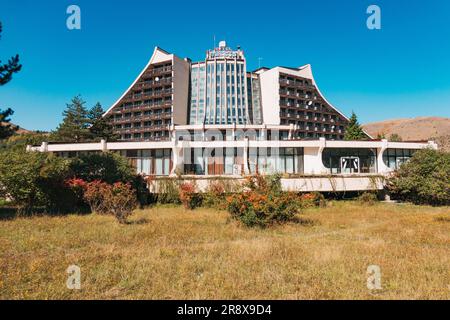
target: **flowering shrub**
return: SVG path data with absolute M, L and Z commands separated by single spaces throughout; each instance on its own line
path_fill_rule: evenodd
M 279 175 L 267 176 L 256 175 L 246 178 L 244 185 L 244 192 L 232 195 L 227 198 L 228 204 L 227 209 L 230 213 L 232 217 L 240 221 L 245 225 L 251 227 L 256 226 L 265 227 L 274 223 L 282 223 L 293 219 L 296 214 L 300 212 L 301 206 L 300 198 L 294 193 L 283 192 L 281 186 L 281 178 Z
M 196 192 L 196 187 L 195 183 L 191 182 L 184 182 L 179 185 L 179 197 L 181 202 L 186 209 L 193 209 L 199 205 L 201 201 L 200 202 L 200 198 Z
M 109 184 L 99 180 L 95 180 L 91 182 L 86 182 L 82 179 L 77 178 L 73 178 L 66 181 L 66 184 L 77 194 L 81 194 L 81 198 L 90 206 L 92 212 L 114 215 L 120 223 L 125 223 L 128 216 L 130 216 L 137 205 L 136 192 L 129 183 L 117 182 L 113 184 Z
M 206 207 L 220 209 L 218 210 L 223 210 L 227 208 L 227 202 L 226 197 L 227 195 L 238 191 L 236 187 L 232 181 L 226 180 L 218 180 L 216 181 L 210 181 L 209 185 L 203 194 L 202 205 Z
M 96 180 L 91 182 L 85 183 L 83 189 L 84 190 L 83 199 L 87 202 L 90 207 L 92 212 L 101 213 L 107 213 L 106 208 L 104 203 L 104 199 L 105 195 L 110 187 L 107 183 L 99 180 Z
M 328 204 L 323 194 L 319 192 L 313 192 L 311 193 L 305 193 L 300 196 L 302 202 L 302 206 L 305 208 L 314 207 L 324 207 Z
M 133 188 L 127 183 L 117 182 L 112 185 L 107 185 L 104 190 L 103 201 L 104 211 L 111 214 L 115 216 L 119 223 L 126 223 L 128 217 L 132 214 L 133 210 L 137 207 L 137 201 L 136 194 Z

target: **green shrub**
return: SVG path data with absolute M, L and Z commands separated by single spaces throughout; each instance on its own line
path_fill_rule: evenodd
M 300 212 L 301 204 L 300 198 L 294 193 L 282 192 L 281 183 L 281 177 L 278 175 L 267 176 L 255 175 L 247 178 L 244 184 L 244 192 L 233 194 L 227 198 L 228 205 L 227 209 L 233 218 L 240 221 L 245 225 L 251 227 L 257 226 L 262 227 L 266 227 L 272 224 L 286 222 L 292 220 L 296 214 Z
M 179 195 L 179 181 L 176 179 L 170 178 L 166 178 L 168 179 L 162 179 L 158 181 L 158 187 L 157 194 L 158 192 L 157 198 L 157 202 L 161 204 L 179 204 L 181 203 Z
M 136 174 L 136 171 L 126 158 L 116 153 L 105 152 L 103 153 L 90 153 L 81 155 L 78 157 L 73 159 L 70 166 L 73 176 L 81 179 L 87 182 L 102 181 L 109 184 L 113 184 L 117 182 L 121 182 L 130 184 L 135 189 L 138 201 L 142 205 L 148 204 L 149 193 L 147 185 L 142 176 Z
M 2 187 L 0 191 L 0 196 L 11 199 L 21 212 L 28 212 L 35 208 L 40 207 L 47 211 L 58 212 L 71 210 L 77 201 L 76 195 L 66 186 L 65 182 L 71 174 L 70 169 L 70 160 L 59 158 L 48 153 L 28 152 L 17 149 L 13 150 L 5 150 L 0 153 L 0 184 Z
M 450 153 L 446 153 L 430 149 L 418 150 L 411 159 L 400 167 L 387 182 L 387 188 L 393 198 L 411 202 L 417 204 L 446 205 L 450 205 Z
M 372 192 L 363 192 L 363 193 L 359 195 L 358 200 L 362 205 L 366 205 L 371 206 L 375 204 L 378 200 L 376 193 Z
M 148 193 L 141 177 L 134 174 L 134 170 L 123 157 L 113 154 L 94 154 L 84 155 L 79 158 L 69 159 L 58 157 L 50 153 L 27 152 L 21 148 L 3 149 L 0 153 L 0 197 L 11 199 L 20 212 L 30 212 L 36 209 L 59 213 L 74 212 L 84 212 L 87 207 L 83 192 L 76 184 L 80 182 L 87 183 L 103 180 L 110 184 L 121 182 L 126 184 L 133 188 L 140 202 Z
M 41 145 L 43 141 L 48 141 L 49 135 L 45 133 L 35 132 L 29 132 L 27 133 L 23 133 L 14 135 L 5 140 L 0 141 L 0 148 L 12 150 L 13 149 L 17 151 L 25 151 L 27 145 Z
M 96 181 L 96 180 L 105 182 L 111 184 L 118 182 L 133 183 L 136 176 L 135 170 L 129 163 L 127 159 L 118 154 L 107 152 L 102 153 L 90 153 L 81 155 L 78 157 L 73 159 L 70 166 L 74 176 L 87 182 Z

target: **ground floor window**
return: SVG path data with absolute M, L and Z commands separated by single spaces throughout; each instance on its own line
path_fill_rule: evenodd
M 246 152 L 244 148 L 185 148 L 183 151 L 183 174 L 206 175 L 242 175 L 247 167 L 251 174 L 260 173 L 264 174 L 281 173 L 296 174 L 303 173 L 304 168 L 303 161 L 303 148 L 249 148 L 245 157 L 244 152 Z M 245 163 L 245 158 L 247 158 L 247 163 Z
M 138 174 L 153 175 L 169 175 L 172 168 L 172 154 L 171 149 L 153 149 L 151 150 L 129 150 L 121 151 L 121 154 L 129 159 L 130 163 L 135 167 Z
M 303 173 L 304 166 L 303 165 L 303 148 L 297 148 L 283 147 L 281 148 L 258 148 L 257 150 L 250 148 L 249 156 L 251 173 L 255 173 L 258 172 L 264 174 L 280 173 L 295 174 L 299 174 Z
M 399 168 L 402 164 L 410 159 L 413 155 L 416 150 L 406 149 L 398 149 L 388 148 L 390 149 L 386 149 L 383 153 L 383 160 L 385 165 L 390 168 L 395 170 Z
M 322 155 L 322 161 L 324 166 L 329 169 L 331 174 L 345 173 L 343 174 L 362 173 L 377 173 L 376 158 L 376 149 L 352 148 L 344 148 L 340 149 L 336 148 L 324 148 Z

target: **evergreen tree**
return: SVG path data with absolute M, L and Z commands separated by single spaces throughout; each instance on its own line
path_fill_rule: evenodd
M 67 104 L 67 108 L 63 113 L 63 121 L 52 135 L 52 138 L 60 142 L 82 142 L 88 140 L 90 135 L 89 131 L 89 127 L 90 123 L 88 116 L 88 112 L 84 105 L 85 105 L 85 101 L 83 101 L 79 95 L 71 99 L 71 103 Z
M 0 59 L 0 86 L 2 86 L 9 82 L 12 78 L 12 75 L 20 71 L 22 66 L 19 62 L 19 56 L 17 55 L 11 58 L 7 63 L 2 65 Z M 14 113 L 12 109 L 8 108 L 3 111 L 0 108 L 0 140 L 5 139 L 14 134 L 18 127 L 10 125 L 10 116 Z M 2 25 L 0 21 L 0 37 L 1 39 Z
M 362 140 L 367 139 L 367 135 L 364 132 L 358 121 L 356 114 L 352 111 L 352 115 L 350 119 L 350 121 L 347 127 L 346 128 L 344 136 L 344 140 Z
M 394 133 L 392 134 L 391 134 L 388 140 L 392 142 L 400 142 L 402 141 L 402 137 L 399 135 L 395 133 Z
M 113 141 L 117 139 L 117 138 L 113 131 L 113 127 L 107 119 L 103 117 L 104 111 L 99 101 L 95 106 L 90 109 L 88 113 L 88 117 L 90 124 L 89 130 L 90 132 L 91 138 L 96 140 L 101 139 L 105 139 L 109 141 Z
M 10 119 L 9 117 L 15 112 L 11 109 L 9 108 L 5 110 L 4 111 L 0 110 L 0 140 L 3 140 L 13 135 L 18 128 L 19 127 L 10 124 Z

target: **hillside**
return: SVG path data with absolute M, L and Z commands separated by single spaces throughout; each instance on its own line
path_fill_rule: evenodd
M 18 134 L 24 134 L 32 132 L 28 130 L 20 127 L 21 126 L 18 126 L 18 130 L 15 132 Z M 0 125 L 2 126 L 6 123 L 1 122 Z M 16 126 L 15 124 L 11 123 L 9 124 L 12 126 Z
M 400 119 L 396 119 L 364 124 L 363 126 L 365 130 L 375 138 L 376 138 L 378 134 L 383 134 L 387 137 L 394 133 L 400 135 L 404 141 L 427 140 L 435 140 L 443 149 L 450 150 L 450 118 L 438 117 L 416 117 L 418 118 Z

